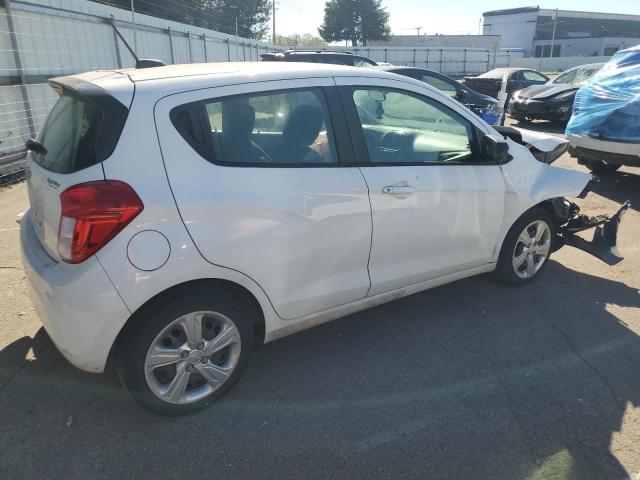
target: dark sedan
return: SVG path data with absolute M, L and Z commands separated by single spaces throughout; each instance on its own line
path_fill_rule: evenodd
M 515 92 L 511 97 L 508 108 L 508 112 L 511 117 L 520 121 L 531 121 L 537 119 L 547 120 L 559 123 L 566 123 L 570 119 L 576 92 L 585 82 L 603 67 L 605 63 L 596 63 L 573 68 L 564 72 L 554 79 L 542 85 L 531 86 Z
M 539 85 L 544 84 L 549 81 L 549 78 L 543 74 L 535 70 L 523 68 L 497 68 L 476 77 L 465 77 L 464 82 L 465 85 L 481 93 L 497 98 L 499 92 L 501 88 L 502 81 L 505 75 L 507 76 L 507 82 L 506 91 L 509 94 L 527 87 L 531 85 Z
M 424 82 L 438 89 L 459 101 L 478 115 L 486 119 L 481 113 L 497 104 L 497 100 L 487 95 L 481 94 L 471 89 L 450 77 L 431 70 L 413 67 L 397 66 L 380 66 L 375 68 L 416 79 Z M 488 123 L 496 123 L 497 121 Z

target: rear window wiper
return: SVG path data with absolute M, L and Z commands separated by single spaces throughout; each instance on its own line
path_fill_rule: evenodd
M 30 139 L 26 141 L 25 146 L 28 150 L 42 155 L 46 155 L 47 153 L 47 149 L 40 143 L 32 139 Z

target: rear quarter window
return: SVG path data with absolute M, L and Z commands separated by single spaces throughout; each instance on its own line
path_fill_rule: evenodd
M 128 115 L 128 108 L 95 84 L 71 78 L 62 83 L 51 83 L 60 96 L 50 113 L 37 139 L 46 148 L 46 154 L 32 152 L 33 161 L 47 170 L 61 174 L 72 173 L 87 168 L 104 160 L 111 155 L 119 139 Z
M 101 111 L 89 102 L 71 94 L 62 94 L 50 113 L 40 134 L 38 140 L 47 150 L 46 154 L 37 153 L 33 152 L 32 157 L 36 163 L 48 170 L 58 173 L 69 173 L 86 168 L 97 163 L 95 146 L 103 121 L 103 115 Z

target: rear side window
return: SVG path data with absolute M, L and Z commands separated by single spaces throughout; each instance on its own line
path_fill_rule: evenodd
M 99 162 L 96 155 L 96 144 L 103 121 L 103 115 L 101 111 L 89 102 L 76 95 L 64 93 L 60 97 L 50 113 L 40 134 L 38 140 L 47 150 L 46 154 L 32 152 L 33 160 L 47 170 L 58 173 L 69 173 L 86 168 Z
M 336 147 L 325 98 L 321 89 L 300 89 L 233 96 L 197 102 L 173 109 L 170 116 L 174 125 L 191 146 L 209 161 L 223 165 L 276 167 L 295 166 L 329 166 L 337 163 Z

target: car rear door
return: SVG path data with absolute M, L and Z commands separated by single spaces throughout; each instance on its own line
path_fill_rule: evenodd
M 477 121 L 473 115 L 456 102 L 442 94 L 407 83 L 385 79 L 357 78 L 337 78 L 358 159 L 370 190 L 373 226 L 373 237 L 369 268 L 372 285 L 369 295 L 374 295 L 447 275 L 483 267 L 491 263 L 494 256 L 502 221 L 505 196 L 504 180 L 498 165 L 483 162 L 476 149 Z
M 199 251 L 207 261 L 248 275 L 264 289 L 278 314 L 284 319 L 294 319 L 364 298 L 370 286 L 367 268 L 371 236 L 371 219 L 367 186 L 359 169 L 353 165 L 353 153 L 334 84 L 331 79 L 320 78 L 248 83 L 182 93 L 163 98 L 156 104 L 155 117 L 159 139 L 169 181 L 182 218 Z

